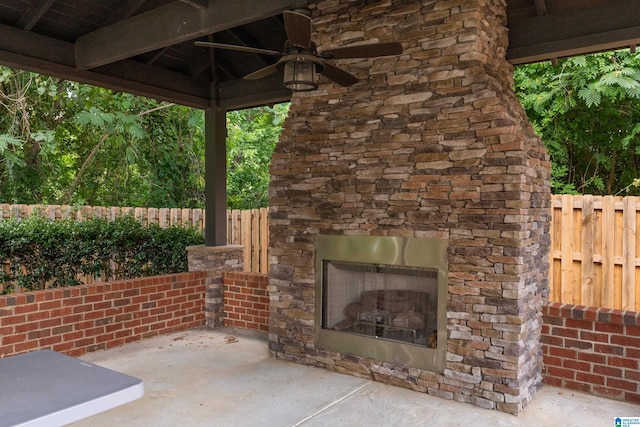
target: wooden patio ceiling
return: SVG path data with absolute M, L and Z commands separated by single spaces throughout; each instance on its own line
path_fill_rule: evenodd
M 280 51 L 286 38 L 281 14 L 283 10 L 304 7 L 313 0 L 0 0 L 0 64 L 150 97 L 205 109 L 215 105 L 228 110 L 287 101 L 291 93 L 282 87 L 280 74 L 258 81 L 244 81 L 242 77 L 270 63 L 273 58 L 251 53 L 210 49 L 194 46 L 196 40 L 243 45 Z M 508 58 L 513 65 L 624 47 L 634 48 L 640 41 L 640 0 L 507 0 L 510 43 Z

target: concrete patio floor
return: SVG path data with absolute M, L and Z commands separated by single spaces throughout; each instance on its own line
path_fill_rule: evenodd
M 451 401 L 372 381 L 269 358 L 266 334 L 232 328 L 208 329 L 201 328 L 154 338 L 104 351 L 87 354 L 81 359 L 143 379 L 145 386 L 145 396 L 140 399 L 73 424 L 79 426 L 261 426 L 472 426 L 476 427 L 527 426 L 545 427 L 572 426 L 614 427 L 614 417 L 640 417 L 640 406 L 601 398 L 552 387 L 544 387 L 519 417 Z

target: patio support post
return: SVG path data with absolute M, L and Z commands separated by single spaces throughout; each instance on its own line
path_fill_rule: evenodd
M 194 272 L 202 271 L 206 272 L 205 284 L 206 288 L 204 309 L 207 326 L 212 328 L 224 325 L 224 276 L 227 271 L 243 271 L 243 247 L 238 245 L 227 245 L 226 175 L 226 109 L 211 107 L 205 111 L 205 245 L 187 247 L 189 271 Z
M 223 246 L 227 244 L 226 181 L 226 110 L 218 108 L 210 108 L 205 111 L 205 228 L 205 246 Z

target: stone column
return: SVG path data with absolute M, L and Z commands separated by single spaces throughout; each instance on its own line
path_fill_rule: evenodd
M 223 280 L 224 274 L 228 271 L 243 271 L 243 247 L 239 245 L 213 246 L 206 246 L 202 245 L 187 247 L 189 271 L 193 272 L 200 271 L 206 272 L 205 314 L 206 318 L 206 325 L 211 328 L 223 326 L 224 316 L 223 287 Z

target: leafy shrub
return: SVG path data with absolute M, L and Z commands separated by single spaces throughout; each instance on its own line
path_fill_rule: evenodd
M 49 287 L 62 287 L 82 284 L 82 275 L 111 280 L 117 280 L 187 271 L 186 246 L 202 244 L 205 240 L 195 228 L 181 227 L 162 228 L 156 224 L 146 227 L 132 217 L 122 217 L 112 221 L 96 218 L 83 221 L 71 220 L 53 221 L 34 216 L 26 219 L 11 219 L 0 221 L 0 267 L 4 266 L 0 271 L 0 293 L 7 293 L 17 290 L 34 290 Z

